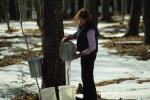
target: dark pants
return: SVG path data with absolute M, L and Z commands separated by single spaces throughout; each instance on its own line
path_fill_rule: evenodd
M 85 56 L 81 57 L 81 70 L 82 74 L 81 72 L 82 77 L 83 87 L 83 93 L 84 99 L 82 100 L 97 100 L 97 96 L 96 91 L 94 80 L 93 72 L 94 68 L 94 64 L 96 57 L 96 53 L 94 52 L 90 54 Z

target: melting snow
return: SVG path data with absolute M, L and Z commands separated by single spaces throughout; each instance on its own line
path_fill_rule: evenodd
M 97 57 L 95 64 L 94 77 L 95 75 L 95 82 L 99 82 L 102 81 L 115 79 L 132 77 L 136 77 L 142 80 L 146 79 L 150 79 L 150 61 L 139 61 L 132 57 L 125 56 L 121 57 L 116 55 L 110 55 L 109 53 L 109 49 L 103 48 L 101 44 L 102 43 L 109 40 L 99 40 L 100 46 L 99 44 L 99 49 Z M 129 80 L 131 81 L 126 81 L 122 82 L 119 84 L 114 84 L 105 86 L 97 87 L 97 91 L 105 98 L 112 99 L 124 98 L 137 99 L 150 100 L 150 94 L 149 96 L 150 87 L 149 83 L 138 84 L 136 80 Z M 28 66 L 27 62 L 24 62 L 20 64 L 11 65 L 6 67 L 0 68 L 0 90 L 6 90 L 11 87 L 14 87 L 19 85 L 15 83 L 12 83 L 12 81 L 17 81 L 17 75 L 21 73 L 19 68 L 18 67 L 20 66 L 24 72 L 26 76 L 25 78 L 27 83 L 31 83 L 35 82 L 35 79 L 30 78 L 30 75 Z M 77 59 L 72 61 L 71 68 L 71 84 L 75 84 L 76 86 L 80 81 L 81 83 L 81 76 L 80 59 Z M 22 34 L 18 32 L 11 34 L 5 33 L 3 32 L 7 29 L 5 24 L 0 24 L 0 36 L 17 36 Z M 1 55 L 0 56 L 1 60 L 3 57 L 3 55 L 11 55 L 16 54 L 10 50 L 10 49 L 6 47 L 4 48 L 0 48 Z M 37 43 L 37 45 L 41 45 L 40 39 L 32 38 L 31 38 L 27 41 L 30 43 L 30 47 L 34 50 L 39 50 L 42 48 L 33 48 L 33 43 Z M 31 28 L 36 29 L 38 28 L 35 22 L 24 22 L 22 26 L 26 29 Z M 65 33 L 68 34 L 72 34 L 77 31 L 75 27 L 69 27 L 64 29 Z M 23 43 L 13 43 L 11 48 L 26 48 L 25 44 Z M 16 22 L 12 22 L 11 25 L 16 28 L 20 30 L 20 24 Z M 97 25 L 100 28 L 108 26 L 111 26 L 112 24 L 101 23 Z M 20 38 L 16 38 L 12 40 L 11 39 L 7 39 L 7 41 L 13 42 L 14 41 L 18 42 L 20 41 L 24 42 Z M 6 97 L 2 99 L 2 94 L 0 91 L 0 100 L 5 100 Z M 120 33 L 119 36 L 123 36 L 123 33 Z M 40 77 L 39 79 L 39 83 L 41 83 Z M 6 95 L 6 91 L 2 92 Z M 63 22 L 66 23 L 72 23 L 70 22 Z M 119 23 L 115 23 L 116 26 Z M 76 43 L 75 40 L 74 43 Z

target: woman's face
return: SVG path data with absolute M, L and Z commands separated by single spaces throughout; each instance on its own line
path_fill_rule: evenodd
M 79 25 L 82 26 L 86 23 L 86 20 L 82 18 L 79 18 Z

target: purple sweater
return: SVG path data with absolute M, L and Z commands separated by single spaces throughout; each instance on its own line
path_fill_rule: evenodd
M 95 34 L 95 30 L 93 29 L 89 30 L 87 33 L 87 37 L 89 46 L 86 50 L 82 51 L 83 53 L 87 55 L 88 54 L 89 54 L 96 49 L 96 43 Z

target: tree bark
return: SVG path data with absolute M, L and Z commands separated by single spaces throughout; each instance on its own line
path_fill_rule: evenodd
M 8 10 L 10 15 L 10 19 L 13 20 L 19 20 L 19 12 L 17 0 L 10 0 L 9 5 L 9 10 Z
M 69 14 L 69 18 L 73 18 L 75 14 L 75 0 L 70 0 L 70 9 Z
M 43 33 L 43 26 L 42 28 L 43 24 L 43 14 L 42 16 L 43 12 L 43 0 L 34 0 L 34 5 L 36 13 L 37 20 L 37 24 L 42 33 Z
M 131 16 L 128 27 L 129 27 L 127 33 L 126 32 L 125 37 L 134 36 L 138 36 L 139 30 L 138 32 L 138 27 L 139 27 L 141 12 L 142 6 L 141 2 L 142 4 L 141 0 L 132 0 L 132 3 L 131 8 L 132 6 L 130 14 Z
M 89 10 L 89 11 L 92 15 L 93 20 L 96 26 L 97 26 L 98 22 L 98 0 L 84 0 L 84 7 Z
M 145 44 L 150 44 L 150 0 L 143 0 L 144 2 L 144 14 L 143 18 L 144 22 L 145 32 L 144 40 Z
M 43 42 L 43 57 L 44 55 L 43 63 L 44 63 L 42 68 L 43 80 L 45 88 L 47 87 L 51 87 L 55 86 L 56 87 L 57 95 L 57 100 L 59 100 L 58 92 L 58 88 L 57 87 L 61 85 L 65 85 L 66 84 L 65 77 L 65 66 L 64 62 L 60 59 L 59 54 L 59 48 L 60 42 L 63 36 L 64 36 L 63 27 L 63 21 L 62 4 L 62 0 L 44 0 L 44 23 L 43 27 L 44 31 Z
M 108 22 L 112 20 L 111 18 L 111 14 L 109 9 L 109 5 L 110 1 L 108 0 L 101 0 L 102 8 L 102 16 L 101 20 L 103 21 L 107 21 Z
M 118 0 L 114 0 L 114 14 L 117 15 L 118 15 Z
M 5 15 L 5 19 L 7 24 L 8 29 L 7 32 L 11 32 L 10 23 L 9 24 L 10 20 L 10 17 L 8 9 L 9 9 L 9 0 L 3 0 L 3 7 Z
M 32 20 L 32 16 L 33 8 L 33 0 L 26 0 L 26 4 L 25 2 L 27 9 L 26 7 L 27 12 L 26 10 L 27 14 L 27 20 Z
M 70 1 L 66 0 L 63 0 L 63 17 L 66 19 L 69 17 L 68 12 L 70 8 Z
M 4 19 L 4 15 L 3 8 L 3 3 L 2 5 L 3 1 L 4 0 L 0 0 L 0 22 Z
M 27 4 L 28 0 L 21 0 L 20 3 L 20 4 L 22 11 L 22 18 L 23 20 L 27 20 L 27 8 L 28 10 Z
M 82 7 L 83 9 L 84 4 L 84 0 L 75 0 L 75 10 L 76 14 Z
M 122 22 L 124 22 L 125 13 L 127 12 L 125 12 L 126 8 L 126 0 L 121 0 L 121 10 L 122 14 L 121 12 L 122 18 Z

